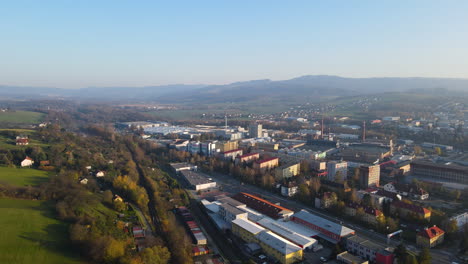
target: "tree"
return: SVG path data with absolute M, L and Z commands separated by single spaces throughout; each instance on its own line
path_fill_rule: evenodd
M 395 248 L 394 252 L 395 258 L 396 256 L 397 262 L 399 264 L 403 264 L 405 263 L 405 259 L 408 254 L 408 252 L 405 246 L 406 245 L 400 244 Z
M 300 184 L 298 187 L 298 196 L 299 200 L 305 203 L 311 202 L 310 201 L 311 199 L 309 187 L 305 184 Z
M 114 262 L 125 254 L 125 243 L 126 242 L 117 240 L 111 237 L 108 238 L 108 243 L 105 249 L 104 256 L 104 260 L 107 262 Z
M 429 248 L 425 247 L 421 250 L 421 251 L 418 256 L 418 260 L 419 264 L 430 264 L 432 258 L 430 254 Z
M 155 246 L 151 248 L 145 248 L 142 252 L 141 250 L 140 256 L 141 258 L 143 263 L 148 264 L 164 264 L 168 263 L 171 256 L 171 255 L 167 248 L 165 247 L 159 246 Z
M 114 201 L 114 209 L 117 211 L 121 212 L 125 211 L 127 207 L 124 202 L 118 201 Z

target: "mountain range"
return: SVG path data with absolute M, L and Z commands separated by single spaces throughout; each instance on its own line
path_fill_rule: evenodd
M 268 79 L 239 82 L 223 85 L 187 85 L 181 84 L 143 87 L 94 87 L 75 89 L 68 89 L 41 87 L 0 86 L 0 98 L 31 99 L 36 98 L 74 98 L 82 100 L 103 101 L 151 101 L 163 103 L 212 103 L 229 101 L 234 102 L 242 102 L 261 99 L 278 99 L 285 100 L 298 97 L 305 98 L 315 98 L 337 96 L 348 96 L 364 94 L 374 94 L 386 92 L 404 92 L 408 91 L 429 92 L 438 92 L 455 91 L 468 92 L 468 79 L 446 78 L 421 78 L 417 77 L 409 78 L 386 77 L 378 78 L 348 78 L 336 76 L 320 75 L 309 75 L 287 80 L 273 81 Z

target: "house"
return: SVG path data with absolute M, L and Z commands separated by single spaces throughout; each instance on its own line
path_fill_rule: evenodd
M 29 140 L 28 137 L 24 136 L 17 136 L 16 139 L 16 145 L 27 145 L 29 144 Z
M 345 209 L 345 214 L 352 216 L 356 216 L 359 209 L 362 209 L 364 213 L 361 217 L 361 220 L 375 226 L 378 224 L 378 219 L 384 217 L 383 213 L 380 210 L 369 207 L 366 207 L 356 203 L 347 203 Z
M 431 215 L 431 211 L 421 206 L 416 205 L 407 203 L 402 201 L 393 201 L 390 206 L 390 211 L 393 215 L 394 214 L 398 212 L 400 217 L 405 218 L 407 219 L 412 217 L 412 216 L 419 219 L 430 220 Z
M 88 183 L 88 179 L 86 178 L 84 178 L 80 180 L 79 183 L 83 185 L 86 185 Z
M 113 202 L 123 202 L 124 201 L 123 198 L 122 198 L 118 195 L 116 195 L 118 194 L 114 195 L 113 200 Z
M 21 163 L 21 167 L 28 167 L 32 166 L 33 163 L 34 165 L 34 159 L 33 161 L 30 157 L 26 156 L 26 157 Z
M 145 230 L 138 226 L 134 226 L 132 230 L 134 238 L 144 238 L 145 236 Z
M 416 242 L 418 246 L 431 248 L 443 243 L 444 239 L 444 236 L 445 232 L 441 229 L 435 225 L 429 228 L 426 228 L 418 233 L 416 237 Z
M 297 184 L 293 183 L 289 183 L 285 185 L 281 185 L 281 195 L 285 196 L 286 197 L 290 197 L 294 196 L 297 192 L 298 191 L 298 187 Z
M 40 161 L 40 166 L 49 166 L 50 165 L 50 161 L 48 160 L 43 160 L 45 161 Z
M 98 171 L 95 176 L 98 177 L 104 177 L 105 176 L 105 172 L 103 171 Z
M 320 196 L 315 198 L 315 207 L 318 208 L 329 208 L 335 204 L 337 200 L 337 198 L 335 194 L 334 196 L 332 192 L 325 192 Z
M 402 196 L 420 200 L 424 200 L 429 198 L 429 195 L 424 189 L 420 188 L 415 184 L 404 184 L 393 182 L 391 182 L 384 185 L 384 190 L 387 191 L 399 194 Z

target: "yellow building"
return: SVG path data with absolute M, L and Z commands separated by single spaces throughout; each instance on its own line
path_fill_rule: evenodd
M 271 158 L 267 159 L 254 161 L 253 168 L 257 170 L 263 171 L 271 169 L 277 167 L 279 163 L 279 158 Z
M 221 142 L 221 141 L 216 143 L 216 149 L 219 149 L 220 152 L 225 152 L 230 151 L 236 149 L 238 149 L 238 141 L 233 140 L 231 141 Z
M 431 248 L 444 242 L 444 236 L 445 232 L 441 229 L 434 225 L 433 227 L 427 228 L 418 233 L 416 237 L 416 241 L 418 246 Z
M 267 255 L 274 258 L 283 264 L 289 264 L 298 262 L 302 261 L 303 257 L 303 252 L 302 248 L 275 234 L 270 231 L 263 231 L 256 236 L 259 244 Z
M 423 207 L 417 205 L 411 204 L 406 203 L 402 201 L 395 201 L 390 205 L 390 210 L 391 214 L 399 213 L 399 216 L 406 219 L 411 218 L 411 216 L 413 216 L 423 220 L 430 220 L 431 215 L 431 211 Z
M 293 164 L 285 165 L 281 166 L 275 169 L 275 176 L 276 180 L 279 180 L 292 177 L 298 175 L 300 172 L 300 163 L 295 163 L 297 164 Z
M 232 233 L 248 243 L 258 243 L 258 241 L 256 237 L 256 235 L 265 230 L 264 228 L 250 221 L 245 219 L 240 218 L 232 221 Z

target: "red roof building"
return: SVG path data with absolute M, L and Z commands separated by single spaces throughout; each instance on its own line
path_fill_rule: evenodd
M 431 211 L 421 206 L 415 205 L 400 201 L 393 201 L 390 207 L 392 215 L 393 213 L 399 212 L 401 217 L 408 217 L 409 214 L 413 214 L 423 219 L 425 219 L 429 220 L 431 215 Z
M 443 243 L 444 237 L 445 232 L 441 229 L 438 227 L 434 225 L 433 227 L 427 228 L 421 231 L 417 234 L 417 245 L 424 247 L 429 247 L 431 248 L 439 244 Z
M 286 208 L 272 203 L 259 197 L 246 193 L 241 192 L 233 196 L 232 198 L 240 202 L 244 203 L 248 207 L 253 209 L 274 219 L 284 218 L 288 217 L 294 213 L 292 210 Z

